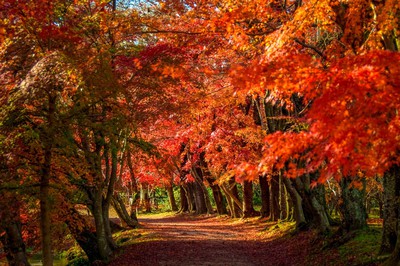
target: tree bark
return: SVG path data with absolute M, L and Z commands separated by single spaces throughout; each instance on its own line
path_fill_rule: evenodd
M 327 234 L 330 230 L 330 223 L 325 209 L 323 204 L 319 200 L 320 197 L 314 194 L 318 193 L 317 189 L 319 188 L 311 189 L 310 186 L 310 182 L 311 178 L 315 179 L 316 174 L 310 175 L 307 174 L 301 177 L 296 178 L 293 182 L 294 187 L 302 198 L 302 204 L 304 216 L 307 223 L 306 228 L 317 228 L 321 234 Z
M 151 206 L 150 197 L 148 189 L 148 185 L 146 184 L 142 184 L 141 186 L 140 201 L 141 199 L 140 205 L 143 206 L 144 206 L 146 214 L 151 212 Z
M 280 217 L 279 191 L 279 175 L 280 174 L 276 173 L 272 175 L 270 185 L 271 187 L 270 192 L 271 210 L 271 214 L 270 219 L 273 221 L 278 221 L 278 220 Z
M 264 218 L 269 216 L 270 214 L 270 196 L 269 183 L 266 175 L 260 175 L 259 178 L 260 188 L 261 196 L 261 200 L 262 206 L 260 212 L 261 217 L 263 217 Z
M 20 219 L 18 214 L 18 217 L 9 217 L 7 224 L 3 227 L 5 234 L 0 237 L 0 241 L 6 254 L 7 261 L 10 266 L 19 266 L 30 265 L 27 259 L 26 252 L 25 244 L 24 244 L 21 232 L 21 224 Z
M 178 211 L 178 209 L 174 195 L 173 187 L 172 185 L 170 186 L 166 186 L 166 189 L 168 196 L 171 209 L 171 211 L 176 212 Z
M 93 208 L 92 211 L 95 222 L 96 232 L 96 241 L 98 246 L 100 257 L 101 257 L 103 261 L 108 261 L 109 258 L 112 253 L 112 250 L 109 244 L 105 227 L 105 223 L 103 215 L 103 207 L 102 209 L 103 200 L 102 191 L 97 190 L 92 193 Z
M 204 202 L 204 204 L 206 208 L 206 213 L 211 214 L 215 213 L 214 212 L 212 207 L 210 198 L 206 186 L 205 187 L 203 180 L 204 182 L 203 171 L 200 169 L 202 168 L 194 168 L 193 170 L 192 168 L 193 177 L 194 175 L 197 184 L 200 188 L 203 195 L 199 195 L 199 200 L 205 201 Z
M 42 135 L 44 146 L 44 160 L 41 171 L 40 188 L 40 194 L 39 198 L 40 202 L 40 214 L 41 212 L 40 221 L 41 235 L 43 263 L 44 266 L 52 266 L 53 262 L 51 230 L 51 206 L 49 196 L 50 198 L 50 182 L 51 174 L 52 154 L 52 150 L 54 138 L 54 119 L 56 108 L 56 97 L 52 95 L 48 95 L 48 108 L 47 121 L 48 125 L 47 132 L 42 132 L 43 136 Z
M 67 225 L 69 230 L 79 245 L 88 257 L 89 261 L 92 263 L 96 261 L 102 260 L 97 243 L 96 236 L 93 229 L 79 213 L 73 208 L 64 206 L 64 210 L 66 211 L 65 216 L 65 222 Z
M 180 185 L 180 208 L 178 212 L 179 213 L 184 213 L 189 211 L 189 207 L 188 198 L 187 198 L 185 190 L 183 186 L 185 185 Z
M 195 181 L 193 184 L 193 188 L 194 200 L 196 207 L 196 214 L 204 214 L 208 212 L 207 205 L 206 207 L 206 202 L 203 190 L 201 186 L 198 181 Z
M 339 210 L 342 218 L 342 229 L 347 232 L 360 229 L 367 227 L 367 223 L 366 220 L 367 216 L 365 207 L 364 203 L 365 193 L 365 179 L 359 181 L 359 178 L 355 178 L 345 177 L 340 180 L 340 184 L 342 192 L 341 195 L 342 200 L 339 206 Z M 362 183 L 362 188 L 358 189 L 351 185 L 352 181 L 357 181 Z
M 220 187 L 211 183 L 209 179 L 208 181 L 212 190 L 218 214 L 220 215 L 227 214 L 226 204 L 225 204 L 223 195 L 222 194 Z
M 138 224 L 137 220 L 131 218 L 131 217 L 126 209 L 125 205 L 122 199 L 118 194 L 114 193 L 113 197 L 112 198 L 111 204 L 117 213 L 119 218 L 128 226 L 131 228 L 137 228 Z
M 296 228 L 299 230 L 303 230 L 307 229 L 307 222 L 304 213 L 303 208 L 303 204 L 301 196 L 293 186 L 292 181 L 284 177 L 283 181 L 291 198 L 293 203 L 294 213 L 294 218 L 296 222 Z
M 242 203 L 239 198 L 238 190 L 233 177 L 228 183 L 223 183 L 221 186 L 226 196 L 228 201 L 230 201 L 229 208 L 230 206 L 231 213 L 231 217 L 235 218 L 239 218 L 242 216 L 243 212 L 242 207 Z
M 394 166 L 384 174 L 383 180 L 384 196 L 383 219 L 383 229 L 382 240 L 380 250 L 381 254 L 393 252 L 398 241 L 398 234 L 397 230 L 398 226 L 398 221 L 400 214 L 398 202 L 400 198 L 400 166 Z
M 244 181 L 243 184 L 243 216 L 244 218 L 257 216 L 260 214 L 256 211 L 255 210 L 253 204 L 253 183 L 250 181 Z

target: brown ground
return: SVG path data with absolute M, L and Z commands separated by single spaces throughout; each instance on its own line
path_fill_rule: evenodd
M 309 256 L 312 252 L 312 233 L 300 233 L 293 237 L 280 233 L 282 229 L 278 230 L 278 225 L 272 223 L 260 222 L 257 218 L 245 220 L 232 221 L 232 219 L 212 216 L 193 217 L 189 216 L 171 216 L 169 217 L 155 217 L 139 219 L 143 226 L 137 239 L 137 243 L 126 247 L 117 258 L 112 261 L 110 265 L 190 265 L 281 265 L 324 265 L 323 261 L 317 263 L 309 260 Z

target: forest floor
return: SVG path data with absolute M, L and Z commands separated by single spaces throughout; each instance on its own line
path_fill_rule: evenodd
M 249 265 L 378 265 L 377 252 L 379 247 L 380 229 L 372 226 L 340 247 L 323 248 L 326 243 L 326 238 L 317 236 L 314 231 L 301 232 L 293 234 L 294 224 L 285 222 L 281 223 L 270 222 L 256 218 L 234 220 L 227 217 L 207 216 L 173 215 L 159 214 L 139 218 L 140 229 L 126 231 L 116 235 L 117 242 L 122 245 L 121 250 L 109 265 L 186 265 L 238 265 L 242 266 Z

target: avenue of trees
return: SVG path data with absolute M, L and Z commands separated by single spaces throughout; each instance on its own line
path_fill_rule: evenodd
M 251 0 L 178 0 L 144 1 L 74 0 L 3 0 L 0 6 L 0 239 L 10 265 L 27 265 L 26 245 L 40 246 L 45 266 L 53 264 L 54 247 L 69 233 L 92 261 L 108 261 L 117 247 L 112 235 L 115 225 L 109 218 L 110 207 L 114 208 L 125 227 L 137 228 L 136 207 L 139 201 L 149 210 L 151 192 L 155 187 L 166 189 L 172 211 L 226 214 L 234 218 L 261 216 L 274 220 L 293 220 L 298 230 L 316 229 L 323 236 L 329 236 L 334 225 L 342 235 L 367 227 L 367 216 L 375 206 L 383 220 L 381 254 L 391 254 L 386 265 L 397 265 L 400 261 L 400 53 L 400 6 L 396 0 Z M 260 190 L 261 209 L 254 208 L 254 186 Z M 174 188 L 179 190 L 179 203 L 174 200 Z M 84 206 L 90 214 L 85 216 L 80 210 Z

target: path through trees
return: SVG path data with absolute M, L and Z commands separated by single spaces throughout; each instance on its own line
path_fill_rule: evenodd
M 143 227 L 139 236 L 137 244 L 131 245 L 126 248 L 121 256 L 112 261 L 110 265 L 244 265 L 313 265 L 308 255 L 312 253 L 312 246 L 308 245 L 311 235 L 306 233 L 301 233 L 293 237 L 279 235 L 272 229 L 279 227 L 274 223 L 260 223 L 258 218 L 233 221 L 227 218 L 212 216 L 191 216 L 187 215 L 169 216 L 152 216 L 151 218 L 139 219 Z

